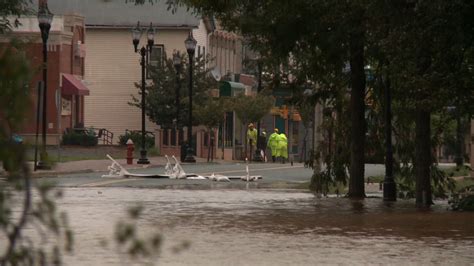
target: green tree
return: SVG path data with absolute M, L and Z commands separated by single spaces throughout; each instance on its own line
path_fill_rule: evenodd
M 4 34 L 12 30 L 12 28 L 19 26 L 19 20 L 15 19 L 28 14 L 32 12 L 31 8 L 32 0 L 2 0 L 0 3 L 0 34 Z M 12 25 L 12 18 L 15 18 Z
M 219 125 L 223 122 L 225 113 L 230 110 L 227 99 L 221 98 L 210 97 L 201 105 L 194 107 L 193 114 L 198 124 L 205 126 L 207 131 L 210 135 L 211 139 L 215 140 L 215 136 L 214 134 Z M 212 147 L 208 150 L 208 156 L 207 161 L 209 162 L 211 159 L 211 150 L 214 146 L 210 145 L 208 146 Z M 214 141 L 212 144 L 215 145 Z
M 464 102 L 463 106 L 471 106 L 473 101 L 472 86 L 472 54 L 472 30 L 464 26 L 468 21 L 468 14 L 472 14 L 472 3 L 468 1 L 437 1 L 428 3 L 421 1 L 413 1 L 406 3 L 390 3 L 385 8 L 388 24 L 388 34 L 380 40 L 383 44 L 386 60 L 391 64 L 386 64 L 390 78 L 393 84 L 395 98 L 403 109 L 409 111 L 415 123 L 414 150 L 413 164 L 416 181 L 416 200 L 417 204 L 426 206 L 432 204 L 431 171 L 433 161 L 433 150 L 431 120 L 432 114 L 436 112 L 442 112 L 445 107 L 457 103 Z M 471 13 L 466 13 L 469 9 Z
M 155 66 L 150 66 L 151 73 L 151 77 L 153 81 L 152 85 L 146 87 L 146 114 L 150 120 L 165 128 L 172 128 L 176 126 L 179 128 L 188 124 L 189 85 L 188 87 L 189 73 L 188 62 L 187 57 L 183 57 L 182 60 L 180 75 L 178 76 L 173 64 L 173 59 L 165 59 L 162 63 Z M 217 82 L 209 75 L 209 69 L 205 68 L 206 63 L 202 55 L 194 59 L 193 76 L 193 108 L 197 106 L 201 106 L 211 97 L 210 91 L 217 88 Z M 131 105 L 141 108 L 141 97 L 132 96 L 132 100 Z M 177 79 L 179 79 L 180 87 L 180 101 L 176 105 L 176 94 L 178 86 Z M 177 108 L 180 108 L 180 114 L 176 121 Z M 138 94 L 141 95 L 140 85 L 137 82 Z M 198 120 L 193 119 L 194 126 L 198 124 Z
M 316 1 L 303 0 L 290 2 L 261 0 L 257 1 L 202 1 L 184 0 L 177 2 L 188 4 L 204 14 L 214 14 L 222 21 L 225 29 L 239 31 L 249 42 L 250 46 L 268 59 L 276 62 L 276 66 L 290 66 L 297 73 L 296 77 L 301 82 L 312 81 L 317 90 L 323 90 L 328 91 L 341 89 L 339 80 L 346 76 L 345 86 L 351 88 L 351 99 L 350 104 L 351 112 L 351 154 L 349 192 L 349 196 L 355 198 L 364 197 L 364 155 L 365 131 L 366 127 L 364 118 L 365 108 L 364 100 L 365 92 L 364 54 L 366 46 L 367 5 L 367 1 L 350 1 L 338 2 L 322 0 Z M 279 70 L 273 72 L 275 79 L 281 76 Z M 347 64 L 350 70 L 347 74 L 342 71 Z
M 255 96 L 250 96 L 241 94 L 231 99 L 233 109 L 243 125 L 246 126 L 253 122 L 260 121 L 270 110 L 274 103 L 273 97 L 260 93 Z M 247 154 L 247 136 L 245 139 L 245 151 Z
M 361 0 L 336 2 L 327 0 L 271 1 L 267 0 L 247 1 L 240 0 L 230 1 L 173 0 L 170 5 L 187 4 L 203 14 L 214 14 L 226 29 L 240 32 L 252 48 L 266 58 L 267 64 L 274 66 L 273 80 L 285 80 L 285 72 L 292 74 L 292 84 L 301 84 L 310 81 L 315 91 L 314 97 L 323 104 L 334 99 L 339 91 L 349 88 L 351 97 L 350 104 L 350 169 L 349 196 L 353 198 L 364 197 L 364 161 L 366 136 L 365 103 L 367 89 L 364 68 L 367 64 L 374 65 L 383 81 L 378 89 L 392 88 L 394 101 L 406 110 L 411 110 L 410 117 L 414 120 L 413 159 L 415 170 L 418 204 L 427 205 L 431 203 L 430 170 L 432 164 L 430 116 L 434 112 L 440 112 L 447 106 L 456 106 L 460 113 L 472 113 L 474 97 L 472 93 L 473 76 L 473 2 L 468 0 L 450 1 L 438 1 L 400 0 L 395 1 Z M 406 120 L 398 119 L 400 123 Z
M 31 181 L 30 170 L 25 157 L 25 145 L 17 143 L 11 138 L 20 128 L 31 105 L 31 91 L 29 85 L 33 70 L 21 44 L 12 39 L 10 44 L 0 52 L 0 160 L 5 168 L 9 168 L 6 185 L 0 186 L 0 238 L 6 242 L 6 249 L 0 253 L 0 265 L 46 264 L 60 264 L 63 247 L 56 244 L 51 245 L 51 251 L 36 241 L 29 238 L 23 234 L 24 228 L 29 227 L 38 228 L 42 233 L 47 232 L 59 238 L 64 238 L 65 248 L 69 252 L 72 248 L 72 233 L 68 226 L 66 214 L 58 211 L 54 199 L 60 196 L 60 192 L 54 193 L 53 186 L 46 184 L 33 185 Z M 33 192 L 37 192 L 37 196 L 33 197 Z M 19 212 L 19 217 L 13 214 Z

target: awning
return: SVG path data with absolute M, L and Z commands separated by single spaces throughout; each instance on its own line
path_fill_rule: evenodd
M 221 97 L 224 96 L 228 96 L 228 97 L 237 95 L 239 93 L 245 93 L 245 85 L 241 83 L 228 81 L 221 81 L 219 85 L 219 92 Z
M 76 78 L 71 74 L 64 74 L 63 72 L 62 77 L 62 95 L 88 95 L 90 94 L 89 90 L 80 80 Z

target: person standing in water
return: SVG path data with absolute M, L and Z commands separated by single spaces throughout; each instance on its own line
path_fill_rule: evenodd
M 248 127 L 247 136 L 247 141 L 249 145 L 250 151 L 250 157 L 249 155 L 250 161 L 252 161 L 253 153 L 256 149 L 257 139 L 257 129 L 255 129 L 253 124 L 251 122 Z
M 267 139 L 265 129 L 262 129 L 262 131 L 258 139 L 257 145 L 257 149 L 261 151 L 260 152 L 262 159 L 263 162 L 267 162 L 266 150 L 267 148 Z
M 275 162 L 276 158 L 279 156 L 279 152 L 278 145 L 279 147 L 278 141 L 279 135 L 278 130 L 276 127 L 274 130 L 274 133 L 271 134 L 268 140 L 268 146 L 271 150 L 272 162 Z
M 288 141 L 286 136 L 284 133 L 280 133 L 278 137 L 278 141 L 279 155 L 281 162 L 281 163 L 285 163 L 285 162 L 288 158 Z

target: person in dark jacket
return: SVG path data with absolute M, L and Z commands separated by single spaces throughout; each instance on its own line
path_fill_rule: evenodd
M 267 139 L 265 129 L 262 129 L 262 131 L 260 134 L 258 141 L 258 145 L 257 149 L 259 149 L 261 153 L 262 161 L 267 162 L 266 152 L 267 146 Z

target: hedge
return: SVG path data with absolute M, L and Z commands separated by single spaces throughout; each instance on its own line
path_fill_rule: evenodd
M 96 146 L 98 143 L 98 138 L 94 135 L 89 133 L 87 134 L 74 132 L 70 132 L 68 133 L 64 133 L 62 139 L 62 145 L 69 145 L 90 146 Z

